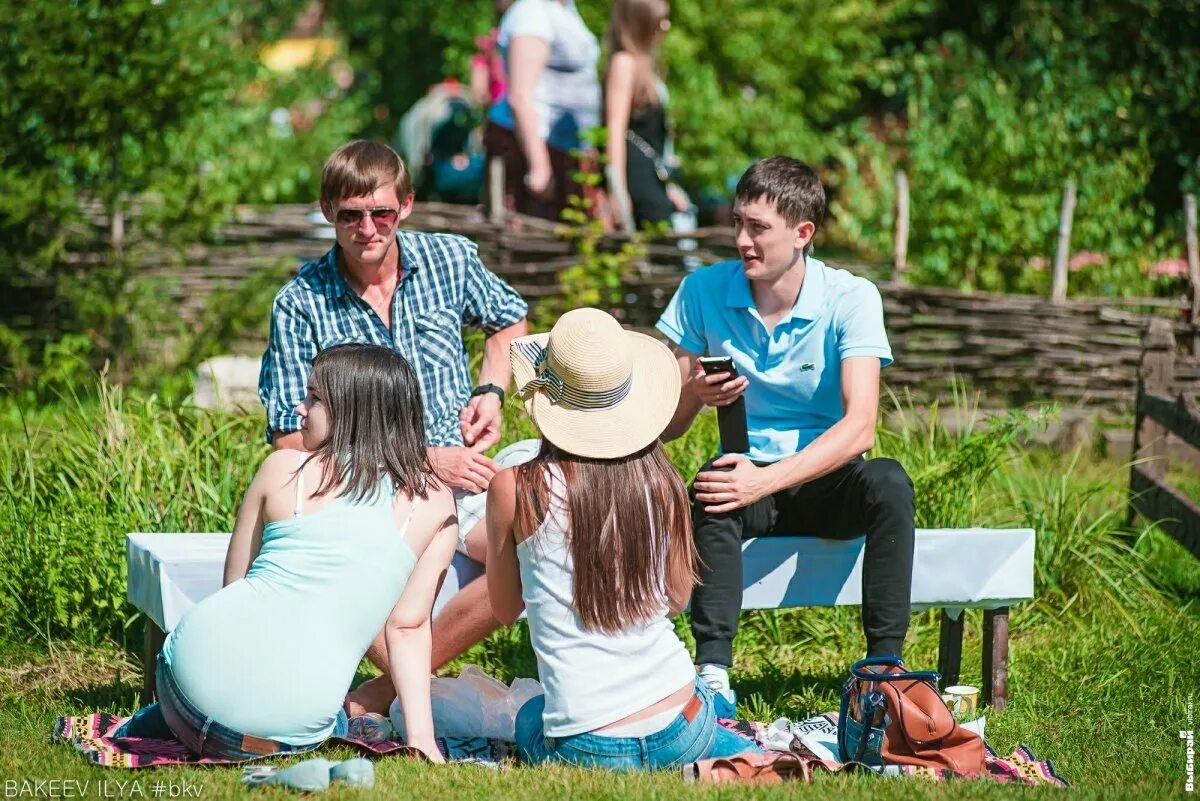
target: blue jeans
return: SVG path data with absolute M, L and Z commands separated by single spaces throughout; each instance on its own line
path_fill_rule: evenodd
M 321 742 L 300 746 L 289 745 L 272 740 L 241 734 L 207 717 L 182 696 L 164 660 L 159 658 L 156 673 L 158 702 L 143 708 L 109 736 L 161 739 L 177 739 L 199 756 L 236 760 L 249 760 L 275 754 L 301 753 L 315 749 Z M 344 710 L 339 710 L 333 736 L 343 736 L 347 731 L 348 721 Z
M 531 698 L 518 712 L 515 723 L 518 752 L 528 764 L 555 761 L 586 767 L 596 767 L 622 771 L 666 769 L 702 759 L 725 757 L 743 753 L 760 753 L 760 749 L 750 740 L 717 724 L 712 692 L 698 679 L 695 692 L 698 705 L 691 704 L 662 730 L 644 737 L 609 737 L 589 732 L 558 738 L 545 736 L 543 725 L 544 695 Z

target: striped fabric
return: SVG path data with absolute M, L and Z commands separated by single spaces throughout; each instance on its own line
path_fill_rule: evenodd
M 527 341 L 514 344 L 523 357 L 533 365 L 537 371 L 537 375 L 520 388 L 521 397 L 528 399 L 536 391 L 543 391 L 553 404 L 563 403 L 567 407 L 578 409 L 606 409 L 618 404 L 627 397 L 632 386 L 632 374 L 621 384 L 606 390 L 587 390 L 575 387 L 565 382 L 547 363 L 547 349 L 536 343 Z
M 323 258 L 307 264 L 276 295 L 272 309 L 268 344 L 261 363 L 258 392 L 267 414 L 267 433 L 298 431 L 300 421 L 293 408 L 303 399 L 313 358 L 323 348 L 348 342 L 371 343 L 393 349 L 408 360 L 418 375 L 425 405 L 425 426 L 429 446 L 462 446 L 458 414 L 467 402 L 473 385 L 462 337 L 462 326 L 478 328 L 490 334 L 521 321 L 529 308 L 520 295 L 481 263 L 474 243 L 460 236 L 401 230 L 396 237 L 401 249 L 402 278 L 392 299 L 390 332 L 367 303 L 354 292 L 337 269 L 336 244 Z

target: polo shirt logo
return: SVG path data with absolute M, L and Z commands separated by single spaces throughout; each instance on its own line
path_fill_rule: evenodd
M 803 372 L 812 371 L 815 367 L 814 363 L 803 363 L 800 367 L 800 371 Z

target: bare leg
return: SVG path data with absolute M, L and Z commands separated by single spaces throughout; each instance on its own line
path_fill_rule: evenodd
M 485 576 L 480 577 L 461 588 L 447 603 L 432 624 L 433 647 L 431 668 L 435 671 L 463 653 L 501 626 L 492 613 Z M 391 682 L 383 633 L 379 633 L 366 653 L 369 661 L 382 671 L 382 675 L 366 681 L 347 696 L 347 714 L 352 717 L 369 712 L 386 713 L 396 694 Z M 482 563 L 486 553 L 486 530 L 484 521 L 480 521 L 468 534 L 466 540 L 467 555 Z
M 389 667 L 384 636 L 382 630 L 376 637 L 367 651 L 366 657 L 373 665 L 382 671 L 382 675 L 364 682 L 346 696 L 346 708 L 348 716 L 353 717 L 370 712 L 387 713 L 390 705 L 396 694 L 389 676 Z
M 437 670 L 460 655 L 501 626 L 493 615 L 485 575 L 462 587 L 447 603 L 433 622 L 432 631 L 433 646 L 432 655 L 432 668 Z M 467 555 L 481 563 L 486 562 L 486 521 L 480 520 L 469 532 L 465 540 Z

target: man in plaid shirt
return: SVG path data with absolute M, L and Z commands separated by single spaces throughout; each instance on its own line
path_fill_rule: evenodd
M 510 381 L 509 344 L 527 332 L 527 304 L 509 285 L 485 268 L 478 257 L 476 245 L 463 237 L 400 230 L 399 224 L 413 212 L 412 182 L 400 157 L 387 145 L 359 140 L 340 147 L 327 159 L 321 181 L 321 209 L 336 231 L 336 244 L 325 256 L 304 266 L 276 295 L 272 308 L 269 339 L 260 370 L 259 395 L 267 411 L 267 437 L 276 448 L 302 449 L 299 418 L 293 409 L 304 399 L 313 357 L 327 346 L 349 342 L 365 342 L 392 348 L 412 365 L 421 383 L 429 458 L 440 477 L 456 491 L 460 525 L 460 551 L 482 562 L 487 545 L 482 518 L 488 484 L 497 470 L 533 455 L 529 448 L 517 447 L 490 460 L 482 453 L 499 441 L 502 403 Z M 457 594 L 434 625 L 434 668 L 453 658 L 495 628 L 485 581 L 477 580 Z M 384 670 L 383 679 L 357 689 L 349 701 L 350 711 L 383 710 L 395 695 L 387 677 L 386 654 L 381 635 L 367 655 Z M 478 381 L 472 384 L 462 334 L 464 324 L 485 331 L 486 339 Z

